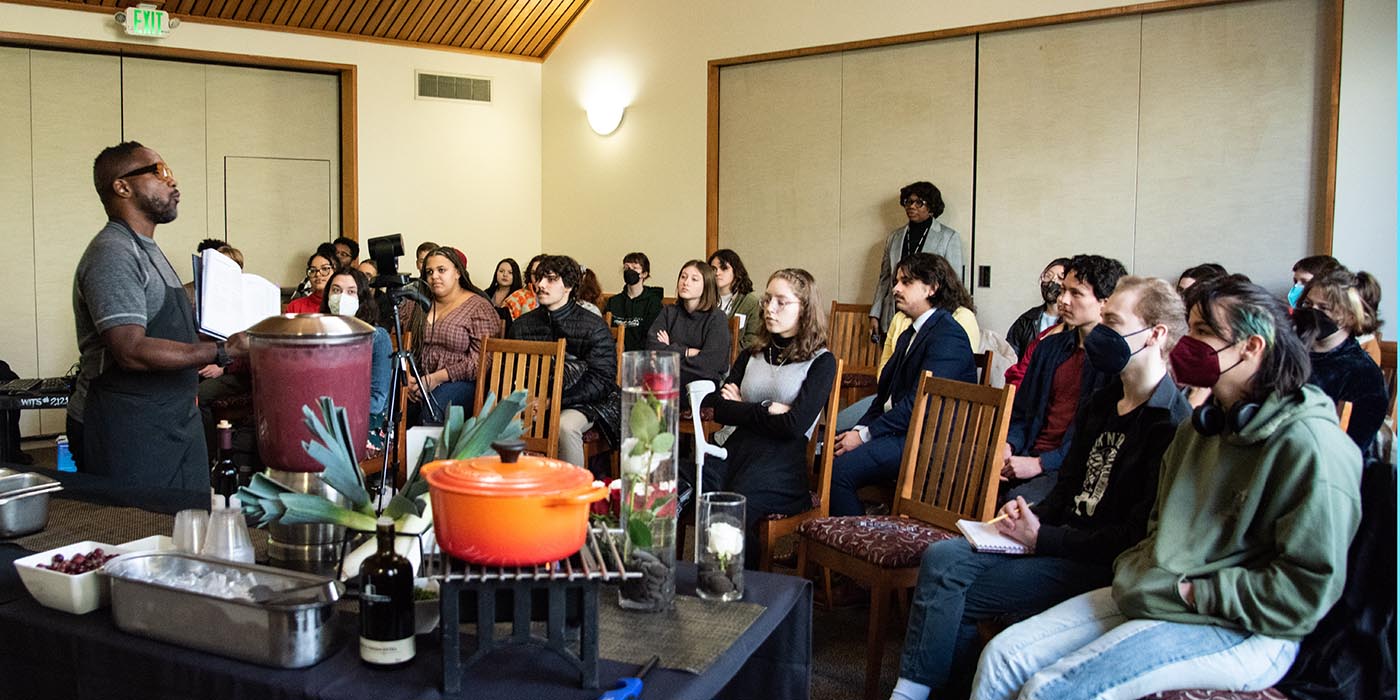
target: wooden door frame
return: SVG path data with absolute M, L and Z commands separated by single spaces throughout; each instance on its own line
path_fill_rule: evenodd
M 267 56 L 260 56 L 170 47 L 9 32 L 0 32 L 0 46 L 73 52 L 243 67 L 266 68 L 333 75 L 337 77 L 339 86 L 340 198 L 340 234 L 358 241 L 357 96 L 357 65 Z

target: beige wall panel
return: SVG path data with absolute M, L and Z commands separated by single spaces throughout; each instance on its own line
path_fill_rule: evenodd
M 759 288 L 770 273 L 777 268 L 796 266 L 807 268 L 825 289 L 838 289 L 842 266 L 837 254 L 840 192 L 841 56 L 831 55 L 725 68 L 721 73 L 720 168 L 719 246 L 736 249 Z M 675 271 L 653 267 L 653 278 L 673 295 Z
M 209 233 L 215 238 L 236 220 L 258 219 L 264 213 L 225 211 L 224 161 L 225 157 L 254 157 L 284 159 L 305 159 L 329 162 L 331 182 L 339 182 L 339 88 L 335 76 L 226 66 L 207 66 L 208 147 L 207 158 Z M 241 240 L 230 234 L 227 241 L 244 252 L 251 266 L 253 256 L 261 259 L 255 264 L 258 269 L 290 270 L 294 267 L 304 270 L 305 257 L 314 251 L 315 242 L 308 247 L 300 237 L 294 242 L 274 237 L 258 239 L 266 246 L 253 247 L 252 240 Z M 331 200 L 330 225 L 318 242 L 339 236 L 339 186 L 329 192 Z M 301 227 L 300 221 L 287 224 L 293 228 Z M 402 177 L 414 177 L 413 172 L 402 172 Z M 248 205 L 262 207 L 255 199 Z M 317 201 L 315 215 L 322 215 Z
M 23 377 L 38 377 L 36 306 L 34 255 L 33 189 L 31 183 L 30 53 L 27 49 L 0 47 L 0 135 L 0 163 L 6 164 L 0 171 L 0 246 L 9 262 L 0 276 L 0 298 L 5 300 L 5 332 L 0 335 L 0 359 L 8 363 L 12 370 Z M 39 432 L 39 413 L 24 410 L 21 414 L 21 434 L 30 435 Z
M 841 148 L 840 233 L 839 259 L 843 262 L 838 287 L 832 289 L 843 302 L 868 303 L 872 300 L 887 233 L 909 221 L 897 201 L 899 187 L 923 179 L 937 185 L 947 206 L 939 220 L 961 233 L 964 266 L 970 263 L 976 44 L 974 36 L 940 41 L 843 53 Z
M 1314 156 L 1318 137 L 1319 90 L 1324 78 L 1319 52 L 1320 21 L 1318 0 L 1268 0 L 1145 16 L 1143 22 L 1142 126 L 1139 182 L 1137 259 L 1139 272 L 1173 278 L 1189 265 L 1215 260 L 1281 293 L 1289 285 L 1292 262 L 1308 253 L 1315 214 Z
M 992 265 L 991 287 L 974 289 L 981 326 L 1004 334 L 1016 316 L 1039 301 L 1038 276 L 1048 259 L 1080 253 L 1095 253 L 1114 257 L 1133 268 L 1133 227 L 1139 63 L 1139 17 L 1124 18 L 1005 32 L 982 37 L 978 102 L 976 265 Z
M 294 286 L 303 279 L 306 259 L 319 243 L 332 238 L 332 181 L 331 164 L 323 160 L 302 160 L 243 157 L 224 158 L 228 204 L 228 239 L 245 253 L 245 271 L 260 275 L 284 287 Z
M 199 64 L 134 58 L 125 58 L 122 69 L 122 103 L 124 138 L 141 142 L 159 152 L 175 174 L 181 195 L 177 220 L 158 228 L 156 239 L 183 281 L 191 281 L 192 273 L 189 258 L 198 242 L 210 236 L 207 217 L 208 181 L 206 152 L 205 67 Z M 221 226 L 216 237 L 223 238 Z
M 120 90 L 120 66 L 117 57 L 32 50 L 31 55 L 32 153 L 35 269 L 44 273 L 36 276 L 35 293 L 40 302 L 37 310 L 39 375 L 48 377 L 63 375 L 78 358 L 71 300 L 73 271 L 80 254 L 107 219 L 92 185 L 92 161 L 102 149 L 118 142 L 121 137 Z M 63 433 L 63 411 L 42 411 L 42 433 Z

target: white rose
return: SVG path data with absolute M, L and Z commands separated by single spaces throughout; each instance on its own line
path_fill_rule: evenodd
M 637 443 L 637 438 L 626 438 L 620 447 L 621 461 L 620 468 L 623 475 L 629 475 L 643 477 L 650 475 L 669 455 L 664 453 L 659 454 L 648 452 L 641 455 L 633 455 L 632 451 Z
M 707 529 L 707 548 L 710 553 L 722 558 L 726 558 L 738 555 L 743 551 L 744 541 L 744 533 L 740 528 L 728 523 L 716 522 L 709 525 Z

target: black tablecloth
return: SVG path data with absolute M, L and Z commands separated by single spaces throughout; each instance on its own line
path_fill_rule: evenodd
M 418 658 L 407 668 L 389 671 L 369 668 L 359 663 L 354 616 L 343 616 L 342 645 L 330 658 L 306 670 L 281 670 L 265 668 L 122 633 L 115 628 L 106 609 L 78 617 L 42 607 L 16 585 L 12 560 L 23 554 L 15 546 L 0 547 L 0 697 L 30 700 L 84 698 L 150 700 L 203 698 L 393 700 L 440 699 L 441 659 L 437 635 L 419 636 Z M 758 698 L 805 698 L 809 696 L 811 633 L 811 585 L 804 579 L 746 571 L 746 599 L 767 608 L 735 644 L 701 675 L 658 668 L 646 677 L 647 699 Z M 492 654 L 467 672 L 461 697 L 519 700 L 542 698 L 596 698 L 620 677 L 634 674 L 637 668 L 604 659 L 599 662 L 600 690 L 579 689 L 577 673 L 563 659 L 541 649 L 507 648 Z M 677 585 L 681 593 L 694 593 L 694 566 L 682 565 Z

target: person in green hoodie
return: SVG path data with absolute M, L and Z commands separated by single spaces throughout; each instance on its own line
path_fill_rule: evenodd
M 663 305 L 664 293 L 661 287 L 644 285 L 650 277 L 650 265 L 648 256 L 641 252 L 633 252 L 626 255 L 623 260 L 624 288 L 621 292 L 610 297 L 605 305 L 604 311 L 612 314 L 612 324 L 624 326 L 624 350 L 629 351 L 646 349 L 646 332 L 659 314 Z
M 1301 639 L 1323 617 L 1344 589 L 1348 547 L 1359 523 L 1360 451 L 1339 427 L 1334 406 L 1322 391 L 1305 383 L 1310 371 L 1307 349 L 1293 331 L 1284 303 L 1239 275 L 1198 283 L 1189 294 L 1189 332 L 1170 353 L 1178 383 L 1212 389 L 1212 399 L 1182 424 L 1162 460 L 1158 492 L 1145 539 L 1116 557 L 1113 586 L 1085 593 L 1007 629 L 990 642 L 979 661 L 973 697 L 1072 700 L 1079 698 L 1132 699 L 1169 689 L 1259 690 L 1273 685 L 1289 670 Z

